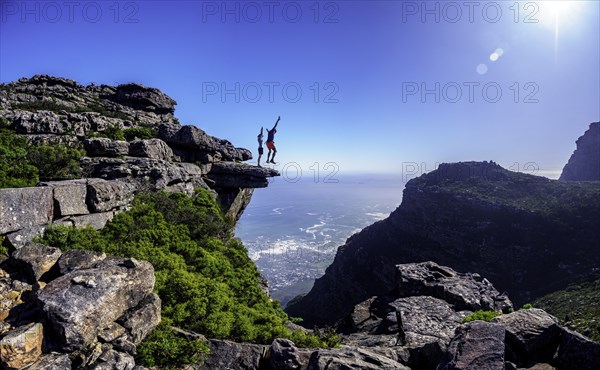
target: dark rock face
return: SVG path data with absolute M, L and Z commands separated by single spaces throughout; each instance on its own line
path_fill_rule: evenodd
M 600 122 L 591 123 L 588 130 L 576 141 L 577 147 L 576 149 L 563 169 L 560 180 L 582 181 L 600 181 Z
M 504 358 L 505 350 L 505 331 L 502 325 L 478 321 L 474 321 L 458 328 L 455 336 L 450 344 L 447 352 L 445 361 L 437 368 L 440 370 L 468 370 L 472 369 L 485 370 L 505 370 L 505 364 Z
M 600 344 L 589 340 L 578 333 L 573 332 L 563 328 L 562 331 L 562 337 L 556 357 L 556 361 L 558 369 L 596 370 L 600 368 Z
M 72 363 L 67 354 L 51 353 L 53 354 L 47 354 L 42 356 L 38 361 L 28 368 L 30 370 L 64 370 L 71 369 Z
M 285 339 L 275 339 L 270 347 L 268 355 L 270 364 L 273 369 L 290 370 L 297 370 L 301 369 L 303 364 L 307 363 L 308 358 L 302 354 L 295 346 L 293 342 Z
M 232 162 L 219 162 L 213 164 L 210 172 L 208 176 L 211 180 L 223 187 L 230 188 L 263 188 L 268 186 L 268 177 L 278 176 L 278 172 L 272 169 L 261 167 L 252 166 L 244 164 Z
M 388 294 L 396 285 L 394 270 L 397 263 L 432 261 L 463 272 L 475 271 L 490 280 L 501 292 L 506 291 L 519 306 L 534 298 L 561 288 L 600 264 L 597 248 L 600 243 L 600 231 L 595 220 L 600 212 L 600 199 L 596 196 L 600 183 L 569 183 L 508 171 L 491 162 L 468 162 L 442 165 L 437 170 L 410 181 L 406 185 L 402 203 L 387 219 L 377 222 L 351 237 L 338 250 L 334 262 L 327 269 L 325 275 L 316 281 L 310 293 L 288 305 L 286 310 L 291 316 L 303 318 L 306 326 L 332 324 L 349 313 L 356 304 L 371 297 Z

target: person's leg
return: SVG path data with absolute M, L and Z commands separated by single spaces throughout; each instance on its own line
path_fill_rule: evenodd
M 276 164 L 276 161 L 275 163 L 274 159 L 277 153 L 277 148 L 276 150 L 275 146 L 273 146 L 273 154 L 271 158 L 271 162 L 269 163 Z
M 271 153 L 272 152 L 271 149 L 268 149 L 267 160 L 266 158 L 266 163 L 270 163 L 270 159 Z
M 258 149 L 258 154 L 259 154 L 257 162 L 259 168 L 260 166 L 261 168 L 260 161 L 263 154 L 263 149 L 262 147 Z

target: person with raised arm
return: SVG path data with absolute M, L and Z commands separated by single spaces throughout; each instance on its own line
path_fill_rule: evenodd
M 274 138 L 277 131 L 276 129 L 278 124 L 280 120 L 280 116 L 279 116 L 274 126 L 271 130 L 267 129 L 266 128 L 268 135 L 267 139 L 266 144 L 268 151 L 266 163 L 268 163 L 277 164 L 274 160 L 276 153 L 277 155 L 277 150 L 275 146 Z M 272 157 L 271 156 L 271 152 L 272 154 L 273 152 Z

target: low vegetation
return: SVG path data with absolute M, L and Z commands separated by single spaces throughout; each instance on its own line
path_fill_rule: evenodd
M 471 322 L 472 321 L 479 320 L 488 322 L 497 317 L 501 315 L 501 313 L 494 311 L 478 310 L 467 316 L 463 319 L 463 323 Z
M 34 186 L 41 180 L 60 180 L 77 178 L 81 177 L 81 171 L 78 160 L 85 152 L 78 148 L 72 148 L 63 144 L 43 145 L 30 145 L 24 137 L 17 135 L 12 131 L 0 128 L 0 188 L 14 188 Z
M 533 304 L 536 307 L 541 308 L 558 318 L 561 322 L 561 324 L 586 336 L 596 341 L 600 341 L 600 277 L 596 276 L 575 284 L 569 285 L 566 289 L 554 292 L 536 300 Z
M 136 198 L 131 209 L 119 214 L 99 232 L 91 228 L 75 229 L 61 226 L 48 229 L 40 241 L 46 244 L 63 249 L 79 249 L 105 252 L 110 255 L 139 258 L 150 261 L 155 269 L 156 281 L 155 290 L 162 300 L 162 316 L 170 324 L 203 334 L 208 337 L 268 344 L 274 339 L 280 337 L 290 338 L 299 346 L 317 347 L 336 346 L 338 339 L 332 331 L 321 331 L 316 335 L 290 331 L 286 326 L 288 318 L 281 308 L 278 301 L 272 301 L 260 288 L 258 271 L 241 242 L 231 236 L 231 226 L 222 215 L 211 194 L 205 190 L 199 188 L 193 198 L 180 193 L 141 195 Z M 179 351 L 186 356 L 172 356 L 185 346 L 161 328 L 147 339 L 140 352 L 140 358 L 148 367 L 153 364 L 174 365 L 184 363 L 194 351 L 184 350 Z

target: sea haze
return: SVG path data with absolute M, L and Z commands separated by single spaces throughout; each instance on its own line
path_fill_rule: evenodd
M 281 301 L 283 306 L 297 294 L 309 292 L 315 279 L 321 277 L 334 258 L 337 248 L 345 243 L 346 239 L 363 228 L 388 216 L 401 202 L 404 185 L 401 176 L 364 174 L 337 175 L 330 183 L 307 175 L 295 183 L 283 177 L 273 179 L 268 188 L 255 190 L 251 203 L 243 214 L 237 225 L 236 234 L 248 249 L 249 255 L 269 282 L 272 297 Z

